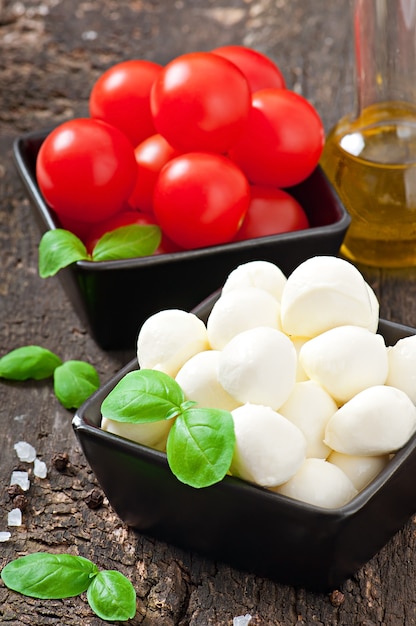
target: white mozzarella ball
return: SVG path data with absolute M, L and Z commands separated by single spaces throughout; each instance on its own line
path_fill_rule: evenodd
M 186 399 L 196 401 L 200 407 L 207 408 L 216 408 L 231 411 L 241 404 L 227 393 L 218 380 L 218 367 L 220 352 L 213 350 L 209 350 L 200 352 L 189 359 L 182 367 L 176 376 L 176 381 L 181 387 L 185 395 Z
M 412 335 L 399 340 L 394 346 L 388 348 L 387 352 L 388 356 L 389 369 L 386 384 L 399 388 L 406 393 L 410 397 L 414 404 L 416 404 L 416 335 Z
M 215 303 L 207 320 L 207 331 L 210 344 L 213 349 L 222 350 L 233 337 L 243 331 L 260 326 L 264 326 L 280 329 L 280 304 L 270 293 L 255 287 L 237 288 L 223 294 Z
M 306 443 L 302 432 L 288 420 L 267 406 L 246 404 L 232 411 L 236 438 L 235 452 L 231 466 L 231 474 L 265 487 L 275 486 L 287 481 L 299 469 L 305 458 Z
M 330 419 L 327 425 L 324 440 L 327 445 L 336 451 L 353 455 L 376 456 L 395 452 L 407 442 L 416 429 L 416 408 L 408 396 L 402 391 L 393 387 L 380 385 L 366 389 L 355 396 L 340 408 Z
M 357 268 L 349 262 L 337 257 L 327 256 L 317 256 L 306 260 L 296 268 L 288 278 L 282 294 L 281 303 L 281 320 L 282 328 L 288 335 L 313 337 L 331 328 L 342 325 L 355 325 L 367 328 L 372 328 L 374 323 L 374 315 L 367 285 L 363 277 Z
M 172 419 L 166 420 L 166 419 L 153 422 L 143 423 L 136 423 L 120 422 L 103 417 L 101 424 L 101 428 L 106 431 L 117 435 L 146 446 L 162 451 L 166 450 L 166 442 L 171 427 L 173 423 Z
M 285 284 L 287 279 L 280 268 L 276 265 L 268 261 L 251 261 L 240 265 L 229 274 L 222 290 L 223 294 L 234 289 L 249 287 L 254 287 L 262 289 L 268 292 L 279 301 Z
M 342 470 L 325 460 L 310 458 L 305 460 L 303 464 L 296 474 L 286 483 L 274 490 L 279 493 L 313 505 L 329 509 L 341 507 L 346 504 L 357 495 L 357 490 L 349 479 Z
M 219 382 L 228 393 L 241 403 L 249 402 L 255 404 L 267 405 L 276 410 L 287 400 L 295 384 L 296 376 L 296 351 L 290 339 L 279 330 L 265 327 L 257 327 L 238 334 L 223 349 L 219 358 L 218 377 Z
M 204 323 L 195 315 L 179 309 L 167 309 L 154 314 L 145 321 L 139 332 L 137 343 L 137 358 L 141 369 L 156 369 L 174 377 L 185 362 L 195 354 L 203 350 L 209 349 L 207 331 Z
M 387 351 L 383 336 L 357 326 L 340 326 L 329 330 L 311 339 L 302 346 L 299 355 L 299 359 L 302 366 L 309 378 L 319 383 L 339 404 L 343 404 L 365 388 L 385 383 L 388 372 L 388 362 Z
M 332 451 L 327 460 L 337 466 L 347 475 L 358 491 L 360 491 L 370 483 L 381 471 L 387 464 L 389 460 L 389 455 L 373 456 L 364 456 L 348 455 Z
M 279 412 L 293 423 L 300 428 L 304 435 L 307 443 L 306 457 L 325 458 L 330 454 L 331 450 L 323 441 L 325 433 L 326 424 L 338 408 L 335 402 L 329 394 L 317 383 L 311 380 L 297 383 L 285 404 L 280 407 Z

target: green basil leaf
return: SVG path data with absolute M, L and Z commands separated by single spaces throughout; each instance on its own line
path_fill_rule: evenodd
M 47 349 L 34 345 L 30 345 L 17 348 L 9 352 L 0 359 L 0 377 L 11 380 L 25 380 L 30 379 L 40 380 L 51 376 L 56 368 L 62 364 L 61 359 L 56 355 Z
M 60 554 L 41 553 L 33 553 L 10 562 L 2 569 L 1 578 L 7 587 L 24 595 L 36 598 L 47 599 L 60 599 L 75 596 L 87 590 L 93 577 L 97 575 L 98 569 L 91 561 L 79 556 Z
M 206 487 L 222 480 L 228 471 L 232 460 L 235 444 L 234 422 L 230 412 L 218 409 L 191 408 L 185 411 L 177 417 L 169 433 L 167 444 L 167 454 L 169 466 L 177 478 L 182 482 L 196 488 Z
M 115 260 L 120 259 L 139 257 L 152 255 L 158 246 L 161 240 L 161 229 L 156 225 L 134 225 L 123 226 L 105 234 L 99 239 L 92 252 L 92 257 L 93 261 Z
M 90 364 L 83 361 L 73 360 L 69 360 L 64 363 L 54 371 L 54 387 L 55 395 L 64 407 L 68 409 L 77 408 L 98 389 L 100 383 L 98 374 L 95 368 Z
M 39 274 L 43 278 L 55 275 L 61 269 L 79 260 L 89 260 L 90 258 L 85 246 L 77 236 L 71 232 L 63 229 L 54 229 L 46 232 L 42 237 L 39 246 Z
M 87 599 L 91 608 L 101 619 L 111 621 L 125 621 L 134 617 L 136 613 L 136 593 L 132 584 L 124 575 L 117 571 L 111 570 L 103 570 L 98 573 L 92 581 L 87 591 Z
M 130 372 L 124 376 L 108 395 L 101 405 L 101 411 L 103 416 L 116 421 L 133 423 L 158 421 L 164 419 L 180 412 L 180 407 L 184 399 L 184 394 L 181 388 L 173 378 L 162 372 L 150 369 L 144 369 Z

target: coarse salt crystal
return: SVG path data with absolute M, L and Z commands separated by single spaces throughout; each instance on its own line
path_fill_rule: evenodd
M 30 482 L 28 476 L 28 472 L 22 471 L 13 471 L 11 476 L 10 485 L 19 485 L 22 489 L 22 490 L 26 491 L 28 490 L 30 486 Z
M 39 478 L 43 479 L 46 478 L 47 474 L 47 467 L 45 463 L 37 458 L 36 458 L 34 462 L 34 475 Z
M 18 508 L 13 508 L 8 514 L 8 526 L 20 526 L 22 523 L 22 513 L 20 509 Z
M 0 533 L 0 542 L 4 542 L 8 541 L 11 537 L 11 533 L 10 532 L 2 531 Z
M 252 617 L 249 613 L 244 616 L 238 616 L 233 618 L 233 626 L 248 626 L 250 622 Z
M 14 444 L 14 448 L 18 457 L 20 461 L 27 462 L 33 462 L 36 457 L 36 451 L 34 447 L 30 444 L 24 441 L 20 441 Z

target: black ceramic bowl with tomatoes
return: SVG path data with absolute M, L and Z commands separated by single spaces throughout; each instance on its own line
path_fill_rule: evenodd
M 72 231 L 85 245 L 90 255 L 58 273 L 80 317 L 85 320 L 98 344 L 105 349 L 132 348 L 141 324 L 155 311 L 173 307 L 189 310 L 220 285 L 235 266 L 253 259 L 271 260 L 288 274 L 304 259 L 319 254 L 337 254 L 349 223 L 349 216 L 318 164 L 324 140 L 323 127 L 317 112 L 305 99 L 286 88 L 281 70 L 263 55 L 239 45 L 179 56 L 164 67 L 148 61 L 126 61 L 109 68 L 92 86 L 87 117 L 68 121 L 55 128 L 31 132 L 17 139 L 14 146 L 15 161 L 43 232 L 62 228 Z M 155 224 L 161 232 L 161 243 L 150 256 L 94 261 L 94 245 L 105 232 L 130 224 Z

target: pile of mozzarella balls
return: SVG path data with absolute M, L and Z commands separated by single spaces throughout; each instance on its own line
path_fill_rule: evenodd
M 175 378 L 189 400 L 194 400 L 202 407 L 215 407 L 230 411 L 234 419 L 236 444 L 230 471 L 232 475 L 285 495 L 320 507 L 335 508 L 345 505 L 376 476 L 395 452 L 405 444 L 416 430 L 416 336 L 409 336 L 388 347 L 378 331 L 379 304 L 374 292 L 355 266 L 338 257 L 317 256 L 304 261 L 287 278 L 275 264 L 264 261 L 254 261 L 239 266 L 230 273 L 205 323 L 193 314 L 177 309 L 164 310 L 148 318 L 138 334 L 137 355 L 140 367 L 160 370 Z M 137 425 L 112 422 L 103 417 L 102 428 L 160 450 L 164 450 L 171 420 Z

